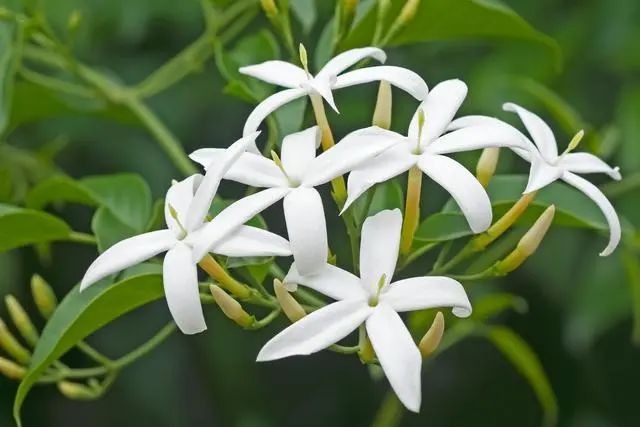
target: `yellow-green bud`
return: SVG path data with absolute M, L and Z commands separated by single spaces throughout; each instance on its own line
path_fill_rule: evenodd
M 566 150 L 565 149 L 565 153 L 568 153 L 574 150 L 579 144 L 583 138 L 584 136 L 584 130 L 580 130 L 571 140 Z
M 10 360 L 0 357 L 0 374 L 1 374 L 10 379 L 17 380 L 21 380 L 24 376 L 27 370 L 23 367 Z
M 391 124 L 392 104 L 392 95 L 391 86 L 388 81 L 382 80 L 380 83 L 377 96 L 377 100 L 373 116 L 372 124 L 384 129 L 389 129 Z
M 210 285 L 210 291 L 216 303 L 227 317 L 242 327 L 249 327 L 255 323 L 255 318 L 247 313 L 242 307 L 240 303 L 227 294 L 223 289 L 216 285 Z
M 358 5 L 359 1 L 360 0 L 341 0 L 342 8 L 346 15 L 350 15 L 354 13 Z
M 74 10 L 69 16 L 67 23 L 67 29 L 70 33 L 74 33 L 77 30 L 81 23 L 82 19 L 82 15 L 80 11 L 76 10 Z
M 56 308 L 58 303 L 55 294 L 49 284 L 40 276 L 36 274 L 32 276 L 31 283 L 31 290 L 34 301 L 41 315 L 47 320 L 52 315 Z
M 476 176 L 479 182 L 486 188 L 494 175 L 496 170 L 499 158 L 500 150 L 498 147 L 490 147 L 483 150 L 476 167 Z
M 294 323 L 307 315 L 304 309 L 287 290 L 283 283 L 279 279 L 274 279 L 273 284 L 276 297 L 284 313 L 291 322 Z
M 5 323 L 1 318 L 0 321 L 0 346 L 15 360 L 20 363 L 25 365 L 29 363 L 31 356 L 30 352 L 18 342 L 14 335 L 10 332 Z
M 309 74 L 308 63 L 308 57 L 307 52 L 305 47 L 301 42 L 299 45 L 299 55 L 301 63 L 303 67 L 307 74 Z
M 359 347 L 358 354 L 360 361 L 364 364 L 368 364 L 374 362 L 376 358 L 376 354 L 374 349 L 364 327 L 361 326 L 359 333 Z
M 271 18 L 275 17 L 278 13 L 278 10 L 274 0 L 260 0 L 260 2 L 261 6 L 267 17 Z
M 5 303 L 10 316 L 14 324 L 26 342 L 32 346 L 35 346 L 39 338 L 38 332 L 27 313 L 15 297 L 11 295 L 7 295 L 5 298 Z
M 435 352 L 439 345 L 443 336 L 445 327 L 445 321 L 442 313 L 438 311 L 430 327 L 421 340 L 418 346 L 423 358 L 427 358 Z
M 413 20 L 415 16 L 420 5 L 420 0 L 407 0 L 400 13 L 398 20 L 399 24 L 404 25 L 408 23 Z
M 70 399 L 75 400 L 94 400 L 99 397 L 100 393 L 93 389 L 82 384 L 66 381 L 61 381 L 57 383 L 57 387 L 61 394 Z

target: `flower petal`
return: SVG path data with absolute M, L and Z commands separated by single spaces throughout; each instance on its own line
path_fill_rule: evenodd
M 322 201 L 318 192 L 312 188 L 298 187 L 284 197 L 283 203 L 284 213 L 290 244 L 298 270 L 303 274 L 310 274 L 321 268 L 326 264 L 328 253 L 328 248 L 326 224 Z
M 247 66 L 239 68 L 240 73 L 256 78 L 269 83 L 289 88 L 297 88 L 301 84 L 308 80 L 306 72 L 301 68 L 293 64 L 284 61 L 274 60 L 270 60 L 259 64 Z
M 554 134 L 550 128 L 540 117 L 529 111 L 513 103 L 505 103 L 503 106 L 503 110 L 517 113 L 531 136 L 531 137 L 545 160 L 549 162 L 553 162 L 558 158 L 557 145 Z
M 288 176 L 298 182 L 302 182 L 309 167 L 316 156 L 316 149 L 319 143 L 321 136 L 318 126 L 314 126 L 299 132 L 293 133 L 284 137 L 281 148 L 281 158 L 282 164 Z
M 335 103 L 332 90 L 333 84 L 335 83 L 334 79 L 330 79 L 321 77 L 317 77 L 307 84 L 308 86 L 324 99 L 335 112 L 340 113 Z
M 424 100 L 427 96 L 428 92 L 428 87 L 424 80 L 416 73 L 405 68 L 394 66 L 376 66 L 372 67 L 368 67 L 348 72 L 338 76 L 332 89 L 337 89 L 377 81 L 385 81 L 405 91 L 416 99 L 420 101 Z
M 333 77 L 337 76 L 345 70 L 359 62 L 363 59 L 370 57 L 382 63 L 386 62 L 386 55 L 384 51 L 378 48 L 372 47 L 365 47 L 348 50 L 336 56 L 327 62 L 323 68 L 317 73 L 316 78 L 323 78 L 330 79 Z
M 366 219 L 362 227 L 360 254 L 360 276 L 362 280 L 362 285 L 370 295 L 377 294 L 379 283 L 384 274 L 384 285 L 389 284 L 394 274 L 399 251 L 402 222 L 402 215 L 399 209 L 382 211 Z
M 409 126 L 408 136 L 414 139 L 418 137 L 418 113 L 421 108 L 424 112 L 425 122 L 423 126 L 421 142 L 423 143 L 432 141 L 444 132 L 460 107 L 466 96 L 467 92 L 467 87 L 465 83 L 457 79 L 452 79 L 440 83 L 433 88 L 421 105 L 416 111 Z
M 288 89 L 280 91 L 266 98 L 253 109 L 246 120 L 243 130 L 243 135 L 247 135 L 251 134 L 257 130 L 266 117 L 283 105 L 308 94 L 308 89 L 296 88 L 294 89 Z
M 360 278 L 347 271 L 328 263 L 312 274 L 303 275 L 298 272 L 295 261 L 291 266 L 283 282 L 289 291 L 295 291 L 298 284 L 312 289 L 325 295 L 337 300 L 356 299 L 366 300 L 367 296 L 360 284 Z
M 288 185 L 287 181 L 281 171 L 273 161 L 259 154 L 244 152 L 231 167 L 224 176 L 224 178 L 230 180 L 254 187 L 284 187 Z M 202 165 L 206 168 L 212 164 L 217 164 L 223 159 L 224 155 L 225 149 L 215 148 L 205 148 L 193 152 L 189 157 L 194 161 Z
M 593 184 L 581 177 L 570 172 L 564 172 L 562 179 L 568 184 L 573 186 L 582 192 L 596 203 L 604 215 L 608 223 L 610 234 L 608 245 L 600 254 L 600 256 L 608 256 L 615 250 L 619 243 L 621 238 L 621 227 L 619 218 L 613 206 L 603 193 Z
M 395 311 L 400 312 L 420 310 L 441 307 L 453 307 L 452 312 L 459 317 L 467 317 L 472 313 L 471 305 L 464 288 L 460 283 L 453 279 L 448 277 L 432 277 L 416 277 L 398 281 L 390 284 L 380 297 L 380 301 L 385 303 L 392 307 Z
M 163 278 L 165 294 L 168 306 L 174 320 L 181 331 L 185 334 L 196 334 L 207 329 L 200 301 L 196 266 L 192 260 L 191 250 L 185 243 L 179 242 L 176 246 L 168 251 L 163 262 Z
M 176 237 L 183 237 L 184 231 L 182 227 L 186 222 L 187 213 L 195 192 L 203 177 L 199 174 L 195 174 L 179 182 L 174 183 L 167 192 L 165 198 L 165 204 L 164 209 L 165 221 L 169 229 L 173 231 Z M 172 207 L 178 219 L 174 218 L 170 207 Z
M 358 300 L 346 300 L 332 303 L 313 312 L 293 324 L 272 338 L 260 351 L 257 357 L 257 361 L 267 361 L 279 359 L 295 355 L 308 355 L 321 350 L 343 339 L 358 327 L 369 315 L 372 310 L 368 305 Z
M 621 175 L 618 167 L 612 167 L 596 156 L 592 154 L 583 152 L 577 153 L 569 153 L 561 157 L 558 163 L 558 166 L 575 173 L 581 174 L 590 173 L 605 173 L 615 180 L 621 180 Z
M 459 163 L 452 159 L 444 156 L 438 155 L 423 154 L 420 158 L 418 165 L 423 172 L 449 192 L 456 202 L 465 216 L 473 233 L 483 232 L 491 225 L 492 217 L 491 203 L 485 190 L 475 177 Z
M 188 242 L 193 245 L 193 250 L 194 262 L 201 260 L 208 251 L 228 235 L 235 229 L 265 209 L 284 197 L 291 190 L 280 188 L 267 189 L 243 198 L 233 203 L 213 218 L 210 222 L 206 224 L 196 233 L 187 237 Z
M 291 256 L 290 242 L 278 235 L 256 227 L 241 225 L 225 238 L 216 245 L 212 250 L 214 253 L 230 257 L 267 256 Z
M 303 184 L 309 186 L 316 186 L 327 182 L 352 170 L 364 162 L 371 159 L 404 139 L 399 134 L 373 126 L 352 132 L 343 138 L 340 142 L 318 156 L 309 166 Z
M 174 233 L 170 230 L 159 230 L 135 236 L 121 241 L 112 246 L 100 255 L 88 268 L 80 284 L 80 292 L 103 278 L 144 261 L 168 250 L 177 242 Z
M 385 304 L 378 304 L 366 321 L 366 330 L 378 359 L 391 386 L 401 402 L 411 411 L 418 412 L 421 404 L 421 373 L 422 359 L 419 351 L 410 334 L 399 315 L 390 307 Z
M 527 186 L 523 193 L 528 193 L 539 190 L 555 181 L 561 177 L 563 172 L 561 168 L 549 164 L 542 158 L 538 152 L 534 152 L 531 157 L 531 166 Z
M 490 147 L 516 147 L 526 149 L 518 132 L 514 132 L 507 127 L 501 126 L 473 126 L 460 129 L 441 136 L 429 144 L 426 149 L 431 153 L 438 154 L 446 154 L 479 149 Z
M 351 204 L 361 196 L 365 192 L 375 184 L 386 181 L 405 172 L 417 163 L 418 156 L 412 154 L 408 145 L 403 139 L 399 139 L 399 142 L 394 146 L 384 151 L 372 159 L 367 161 L 360 165 L 349 174 L 347 185 L 348 192 L 348 196 L 341 214 L 347 210 Z

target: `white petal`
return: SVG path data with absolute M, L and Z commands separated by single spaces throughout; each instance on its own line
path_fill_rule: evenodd
M 377 66 L 373 67 L 368 67 L 348 72 L 338 76 L 332 89 L 337 89 L 377 81 L 385 81 L 405 91 L 416 99 L 420 101 L 424 100 L 427 96 L 428 92 L 428 86 L 418 74 L 405 68 L 393 66 Z
M 348 197 L 342 212 L 346 211 L 346 209 L 366 191 L 374 185 L 388 180 L 405 172 L 417 163 L 418 156 L 411 153 L 410 148 L 405 141 L 400 141 L 398 144 L 384 151 L 374 158 L 365 162 L 352 171 L 349 175 L 347 185 Z
M 423 172 L 449 192 L 456 202 L 465 216 L 471 229 L 476 233 L 483 232 L 491 225 L 492 217 L 491 203 L 485 189 L 469 171 L 456 161 L 445 156 L 424 154 L 420 158 L 418 165 Z
M 531 166 L 527 186 L 523 193 L 528 193 L 539 190 L 560 178 L 563 172 L 559 167 L 549 164 L 542 158 L 538 152 L 534 152 L 531 157 Z
M 224 178 L 230 180 L 254 187 L 283 187 L 289 185 L 281 171 L 273 161 L 259 154 L 244 152 L 231 167 L 224 176 Z M 212 164 L 218 164 L 224 156 L 225 149 L 213 148 L 205 148 L 193 152 L 189 157 L 194 161 L 202 165 L 206 168 Z
M 266 117 L 283 105 L 301 97 L 308 93 L 308 89 L 297 88 L 293 89 L 288 89 L 280 91 L 268 97 L 261 102 L 252 110 L 245 123 L 243 130 L 243 135 L 251 134 L 257 130 Z
M 208 251 L 228 235 L 235 229 L 246 222 L 253 217 L 285 196 L 291 190 L 279 188 L 267 189 L 243 198 L 233 203 L 217 215 L 207 224 L 191 236 L 186 237 L 193 246 L 194 263 L 200 261 Z
M 256 227 L 241 225 L 221 241 L 212 249 L 214 253 L 231 257 L 268 256 L 291 256 L 290 242 L 278 235 Z
M 420 353 L 409 332 L 399 316 L 392 308 L 385 304 L 379 304 L 367 320 L 366 325 L 367 332 L 378 359 L 391 386 L 401 402 L 411 411 L 418 412 L 421 404 L 421 373 L 422 359 Z
M 385 276 L 384 285 L 389 284 L 394 274 L 399 251 L 402 222 L 402 215 L 399 209 L 382 211 L 366 219 L 362 227 L 360 254 L 360 266 L 362 285 L 371 295 L 376 294 L 379 283 L 383 275 Z
M 197 174 L 189 177 L 179 182 L 174 183 L 167 192 L 165 198 L 165 204 L 164 209 L 165 221 L 169 229 L 173 231 L 176 237 L 183 237 L 184 231 L 180 225 L 185 226 L 188 209 L 190 205 L 197 187 L 202 179 L 202 175 Z M 170 205 L 174 209 L 180 223 L 174 218 L 171 212 Z
M 443 135 L 432 142 L 426 148 L 430 153 L 439 154 L 446 154 L 492 147 L 516 147 L 524 149 L 525 147 L 520 136 L 506 127 L 496 126 L 473 126 L 460 129 Z
M 343 138 L 340 142 L 318 156 L 309 166 L 303 184 L 309 186 L 316 186 L 327 182 L 350 171 L 396 144 L 402 143 L 404 138 L 398 134 L 378 127 L 373 126 L 352 132 Z
M 595 202 L 601 210 L 608 222 L 610 234 L 608 245 L 600 254 L 600 256 L 608 256 L 615 250 L 619 243 L 621 238 L 621 228 L 620 221 L 614 207 L 599 189 L 594 185 L 588 181 L 570 172 L 565 172 L 562 177 L 564 181 L 581 191 Z
M 316 158 L 316 148 L 320 140 L 321 136 L 318 126 L 313 127 L 285 136 L 282 142 L 281 153 L 281 158 L 282 164 L 288 176 L 298 182 L 302 181 L 311 163 Z
M 408 135 L 414 139 L 418 137 L 418 110 L 423 109 L 425 120 L 422 132 L 422 142 L 428 142 L 433 140 L 442 134 L 446 129 L 460 107 L 466 96 L 467 92 L 467 87 L 465 83 L 460 80 L 455 79 L 442 82 L 435 86 L 431 91 L 415 113 L 410 123 Z
M 385 303 L 392 307 L 395 311 L 400 312 L 420 310 L 441 307 L 453 307 L 452 311 L 456 316 L 463 317 L 467 317 L 472 313 L 471 305 L 464 288 L 460 283 L 455 280 L 448 277 L 416 277 L 391 283 L 388 288 L 384 291 L 380 297 L 380 301 Z
M 207 329 L 199 296 L 197 269 L 192 259 L 191 249 L 185 244 L 180 241 L 176 246 L 168 251 L 163 262 L 163 278 L 165 294 L 168 306 L 174 320 L 181 331 L 185 334 L 196 334 Z
M 360 284 L 360 278 L 347 271 L 328 263 L 323 267 L 311 274 L 306 275 L 302 275 L 298 272 L 295 261 L 283 281 L 289 291 L 295 291 L 298 284 L 312 289 L 336 300 L 355 299 L 367 300 L 367 296 Z
M 284 214 L 290 243 L 293 254 L 298 270 L 303 274 L 310 274 L 321 268 L 326 264 L 328 253 L 328 248 L 326 224 L 322 201 L 318 192 L 312 188 L 299 187 L 287 194 L 283 201 Z
M 302 68 L 287 62 L 276 60 L 271 60 L 259 64 L 242 67 L 239 69 L 240 73 L 257 78 L 263 81 L 273 84 L 289 88 L 296 88 L 308 79 L 306 73 Z
M 359 62 L 363 59 L 370 57 L 382 63 L 386 62 L 386 55 L 383 50 L 373 47 L 352 49 L 344 52 L 336 56 L 327 62 L 325 66 L 318 72 L 316 78 L 329 78 L 337 76 L 345 70 Z
M 241 138 L 226 149 L 223 157 L 218 163 L 209 165 L 206 173 L 199 185 L 192 200 L 187 213 L 185 227 L 187 231 L 191 231 L 201 227 L 209 211 L 221 180 L 237 159 L 243 154 L 250 143 L 254 142 L 260 132 L 254 132 L 254 133 Z
M 588 153 L 581 152 L 579 153 L 569 153 L 561 157 L 558 166 L 575 173 L 581 174 L 590 173 L 605 173 L 615 180 L 621 180 L 621 175 L 618 167 L 612 167 L 595 155 Z
M 110 275 L 137 264 L 168 250 L 177 242 L 173 232 L 170 230 L 159 230 L 135 236 L 121 241 L 112 246 L 100 255 L 88 268 L 81 282 L 80 289 L 81 291 L 100 280 Z
M 371 307 L 361 301 L 346 300 L 330 304 L 311 313 L 287 328 L 266 343 L 257 356 L 257 361 L 267 361 L 279 359 L 295 355 L 308 355 L 321 350 L 343 339 L 358 327 L 367 317 L 371 311 Z
M 311 88 L 325 100 L 336 113 L 339 113 L 337 106 L 336 106 L 332 91 L 332 88 L 335 82 L 334 79 L 329 79 L 321 77 L 318 77 L 308 83 L 308 86 Z
M 558 154 L 557 149 L 557 145 L 554 134 L 550 128 L 540 117 L 529 111 L 513 103 L 506 103 L 502 106 L 505 111 L 509 111 L 517 113 L 527 129 L 543 158 L 549 162 L 554 162 L 557 158 Z

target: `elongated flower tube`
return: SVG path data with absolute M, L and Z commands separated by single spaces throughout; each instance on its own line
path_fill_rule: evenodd
M 222 177 L 245 150 L 248 144 L 252 143 L 257 134 L 241 139 L 225 150 L 216 165 L 211 167 L 205 176 L 194 175 L 172 185 L 166 195 L 165 208 L 165 218 L 167 229 L 145 233 L 119 242 L 102 253 L 90 266 L 81 282 L 81 291 L 108 276 L 165 252 L 163 267 L 163 278 L 166 300 L 174 320 L 184 334 L 194 334 L 204 331 L 206 327 L 199 296 L 197 273 L 197 260 L 193 256 L 193 243 L 209 224 L 205 222 L 212 200 Z M 255 227 L 241 225 L 257 213 L 246 210 L 235 210 L 231 216 L 223 211 L 214 218 L 215 224 L 207 229 L 212 238 L 212 251 L 222 255 L 237 257 L 246 256 L 287 256 L 291 254 L 288 242 L 279 236 Z
M 294 288 L 299 283 L 338 301 L 310 313 L 275 336 L 262 348 L 257 357 L 257 361 L 268 361 L 296 355 L 308 355 L 324 349 L 344 338 L 364 323 L 367 335 L 387 378 L 398 397 L 409 410 L 418 412 L 421 401 L 421 353 L 398 313 L 438 307 L 452 307 L 455 315 L 465 317 L 471 314 L 471 306 L 463 287 L 459 282 L 447 277 L 417 277 L 392 282 L 399 250 L 402 219 L 399 209 L 383 211 L 367 219 L 363 224 L 360 256 L 361 274 L 359 278 L 349 272 L 329 264 L 315 274 L 301 275 L 295 262 L 285 278 L 285 285 Z

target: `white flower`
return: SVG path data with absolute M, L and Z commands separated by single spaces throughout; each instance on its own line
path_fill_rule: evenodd
M 467 93 L 467 86 L 461 80 L 447 80 L 435 86 L 418 109 L 410 124 L 407 137 L 395 133 L 396 144 L 376 157 L 366 162 L 351 172 L 348 179 L 348 198 L 344 210 L 367 190 L 377 183 L 383 182 L 403 173 L 416 165 L 428 176 L 447 190 L 459 205 L 472 230 L 477 233 L 487 229 L 492 221 L 491 203 L 483 187 L 471 173 L 459 163 L 444 155 L 458 152 L 489 147 L 512 146 L 523 146 L 518 132 L 508 127 L 488 124 L 467 127 L 446 133 L 447 128 L 463 101 Z M 421 130 L 419 124 L 420 110 L 423 114 L 424 122 Z
M 380 363 L 393 389 L 406 407 L 415 412 L 419 410 L 421 399 L 421 355 L 409 332 L 397 313 L 445 306 L 452 307 L 455 315 L 465 317 L 471 314 L 471 306 L 464 289 L 460 283 L 447 277 L 418 277 L 391 282 L 398 256 L 402 218 L 400 210 L 383 211 L 367 219 L 363 225 L 360 258 L 361 278 L 328 263 L 320 272 L 305 276 L 298 273 L 295 262 L 284 281 L 289 284 L 296 283 L 309 287 L 338 301 L 317 310 L 293 324 L 270 340 L 259 352 L 257 361 L 268 361 L 295 355 L 308 355 L 330 346 L 348 335 L 364 322 L 367 333 Z
M 507 103 L 502 107 L 506 110 L 517 113 L 525 126 L 533 142 L 520 132 L 521 139 L 527 144 L 525 149 L 513 148 L 514 152 L 531 164 L 529 179 L 524 194 L 539 190 L 557 180 L 561 180 L 574 187 L 593 200 L 603 213 L 608 223 L 610 231 L 610 237 L 607 247 L 599 254 L 603 256 L 609 255 L 616 249 L 621 237 L 621 225 L 615 209 L 602 192 L 595 185 L 576 174 L 599 173 L 604 173 L 616 180 L 622 179 L 618 168 L 610 166 L 596 156 L 585 152 L 575 153 L 571 151 L 579 144 L 582 133 L 578 134 L 564 153 L 559 155 L 556 140 L 550 127 L 539 117 L 533 113 L 513 103 Z M 460 118 L 451 124 L 451 128 L 458 129 L 470 126 L 488 125 L 492 124 L 515 129 L 509 125 L 494 118 L 478 116 L 469 116 Z
M 332 108 L 337 111 L 333 98 L 332 90 L 369 82 L 383 80 L 406 91 L 418 100 L 423 100 L 428 91 L 428 87 L 421 77 L 415 73 L 402 67 L 388 66 L 377 66 L 363 68 L 341 74 L 345 70 L 368 57 L 373 58 L 383 63 L 386 61 L 386 54 L 380 48 L 368 47 L 345 51 L 332 59 L 314 76 L 310 75 L 307 70 L 287 62 L 276 60 L 271 60 L 258 64 L 239 68 L 241 73 L 287 88 L 270 96 L 264 100 L 252 111 L 245 124 L 243 133 L 246 135 L 256 131 L 266 117 L 281 106 L 305 95 L 320 95 Z
M 206 176 L 194 175 L 174 184 L 167 192 L 165 204 L 165 218 L 167 229 L 145 233 L 119 242 L 102 253 L 90 266 L 81 282 L 80 291 L 85 289 L 103 278 L 151 258 L 163 252 L 167 252 L 163 262 L 163 279 L 165 294 L 169 309 L 180 330 L 187 335 L 205 331 L 206 326 L 199 297 L 197 269 L 192 252 L 192 242 L 202 230 L 207 213 L 222 176 L 244 151 L 247 145 L 255 140 L 255 134 L 239 140 L 222 153 L 222 157 L 215 167 L 211 167 Z M 245 256 L 287 256 L 291 254 L 288 242 L 281 237 L 258 228 L 244 225 L 246 215 L 256 215 L 250 212 L 244 216 L 230 216 L 223 211 L 214 218 L 223 217 L 224 221 L 216 220 L 214 252 L 223 255 L 236 257 Z
M 236 202 L 237 206 L 228 208 L 229 213 L 235 210 L 258 212 L 283 199 L 283 210 L 294 259 L 300 270 L 306 274 L 325 265 L 328 252 L 327 234 L 324 211 L 321 197 L 314 187 L 325 183 L 349 171 L 359 164 L 391 146 L 394 142 L 394 133 L 375 127 L 366 128 L 351 133 L 333 147 L 316 157 L 316 151 L 321 135 L 318 127 L 314 126 L 303 131 L 286 136 L 282 143 L 280 159 L 271 160 L 261 155 L 245 152 L 223 177 L 251 186 L 269 188 Z M 191 159 L 203 165 L 217 165 L 225 151 L 218 149 L 201 149 L 191 154 Z M 213 241 L 205 227 L 200 240 L 194 247 L 195 257 L 202 257 L 210 248 Z M 371 135 L 377 136 L 372 140 Z

